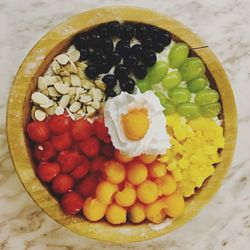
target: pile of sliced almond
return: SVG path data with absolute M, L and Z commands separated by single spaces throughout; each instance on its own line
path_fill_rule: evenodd
M 44 75 L 38 78 L 38 90 L 31 95 L 31 99 L 34 104 L 31 111 L 32 118 L 39 121 L 43 121 L 47 115 L 58 115 L 62 114 L 66 111 L 70 116 L 74 120 L 82 117 L 86 118 L 94 116 L 98 110 L 100 111 L 103 107 L 106 96 L 105 93 L 106 85 L 100 80 L 91 81 L 85 76 L 84 71 L 87 65 L 84 63 L 79 61 L 80 57 L 80 53 L 74 46 L 70 46 L 66 53 L 60 54 L 56 56 Z

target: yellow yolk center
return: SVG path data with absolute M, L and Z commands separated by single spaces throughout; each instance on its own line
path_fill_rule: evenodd
M 127 114 L 122 116 L 122 121 L 124 132 L 127 138 L 131 140 L 139 140 L 143 138 L 147 132 L 150 124 L 148 117 L 148 113 L 146 109 L 136 109 L 129 111 Z

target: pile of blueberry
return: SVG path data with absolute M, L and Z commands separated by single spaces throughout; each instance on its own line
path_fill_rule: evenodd
M 171 35 L 166 31 L 156 27 L 139 23 L 126 22 L 122 24 L 116 21 L 111 22 L 102 24 L 89 31 L 80 33 L 74 38 L 74 44 L 81 54 L 81 60 L 86 62 L 88 65 L 85 70 L 86 76 L 91 79 L 95 79 L 100 74 L 107 74 L 102 77 L 102 81 L 106 83 L 107 87 L 107 96 L 112 97 L 116 96 L 116 92 L 113 90 L 119 80 L 121 90 L 129 92 L 133 92 L 135 85 L 135 81 L 130 77 L 132 73 L 137 79 L 141 79 L 145 78 L 149 67 L 153 66 L 157 61 L 156 53 L 163 51 L 164 47 L 169 45 L 171 41 Z M 131 41 L 135 37 L 139 42 L 132 46 L 130 45 Z M 108 74 L 113 66 L 115 67 L 114 74 Z

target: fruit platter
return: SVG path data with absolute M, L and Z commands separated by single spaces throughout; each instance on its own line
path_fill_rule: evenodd
M 27 190 L 36 203 L 55 220 L 75 232 L 88 237 L 114 242 L 126 242 L 150 239 L 172 231 L 192 218 L 217 190 L 230 164 L 235 144 L 236 130 L 236 114 L 233 96 L 227 77 L 217 59 L 203 42 L 187 28 L 174 20 L 148 10 L 126 7 L 114 8 L 110 7 L 86 12 L 72 18 L 57 27 L 42 38 L 26 58 L 17 75 L 10 95 L 8 111 L 8 134 L 10 151 L 18 174 Z

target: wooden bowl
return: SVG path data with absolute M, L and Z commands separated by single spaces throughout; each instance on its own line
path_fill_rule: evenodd
M 80 235 L 109 242 L 115 242 L 119 243 L 141 241 L 161 236 L 174 230 L 193 218 L 212 197 L 221 185 L 223 179 L 230 165 L 235 147 L 237 122 L 236 115 L 236 108 L 231 86 L 224 70 L 216 57 L 204 42 L 195 34 L 189 29 L 174 19 L 146 9 L 130 7 L 109 7 L 91 10 L 70 18 L 50 31 L 37 43 L 24 60 L 14 80 L 9 99 L 7 115 L 7 130 L 10 153 L 18 175 L 27 191 L 40 208 L 44 211 L 51 217 L 62 225 Z M 153 230 L 147 222 L 139 225 L 132 225 L 128 224 L 120 226 L 112 226 L 104 222 L 92 223 L 81 218 L 64 214 L 61 210 L 57 200 L 49 193 L 47 189 L 37 178 L 33 169 L 34 165 L 28 143 L 25 130 L 26 126 L 30 119 L 30 96 L 36 87 L 38 76 L 43 74 L 55 55 L 64 50 L 70 43 L 74 35 L 79 32 L 85 30 L 102 23 L 113 20 L 126 21 L 135 21 L 154 25 L 167 30 L 171 32 L 175 40 L 181 40 L 188 44 L 191 49 L 191 53 L 195 54 L 201 58 L 205 64 L 207 69 L 207 75 L 210 81 L 218 90 L 220 94 L 223 111 L 225 142 L 225 147 L 222 151 L 224 161 L 217 165 L 214 175 L 208 179 L 201 189 L 187 203 L 184 215 L 176 219 L 169 225 L 157 231 Z

